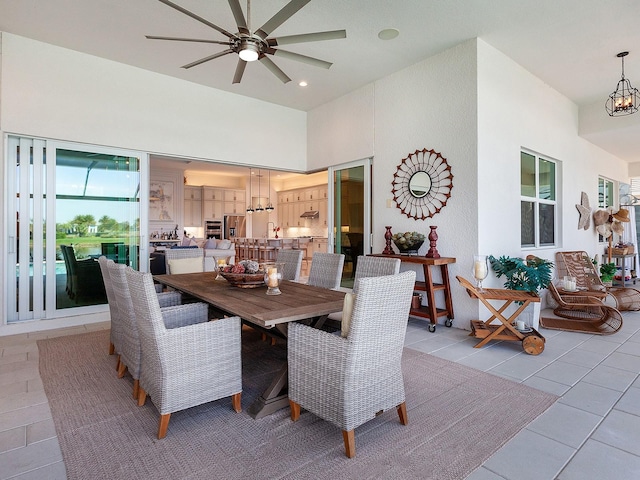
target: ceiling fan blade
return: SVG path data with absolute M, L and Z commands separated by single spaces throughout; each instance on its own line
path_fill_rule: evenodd
M 264 54 L 260 56 L 259 61 L 276 76 L 284 83 L 287 83 L 292 80 L 274 63 Z
M 233 79 L 232 83 L 235 84 L 240 83 L 246 66 L 247 62 L 239 58 L 235 73 Z
M 346 38 L 346 30 L 333 30 L 335 31 L 330 31 L 293 35 L 267 39 L 268 45 L 274 47 L 274 46 L 310 42 L 329 40 Z
M 245 17 L 240 4 L 239 0 L 228 0 L 231 9 L 238 28 L 239 33 L 250 34 Z
M 229 49 L 223 51 L 207 57 L 201 59 L 185 65 L 180 68 L 188 69 L 201 64 L 220 57 L 228 54 L 233 53 L 233 50 Z
M 311 1 L 309 0 L 292 0 L 286 5 L 270 19 L 259 29 L 254 33 L 257 35 L 264 41 L 271 33 L 274 30 L 307 4 Z
M 197 15 L 174 3 L 168 0 L 158 0 L 162 3 L 202 23 L 212 28 L 226 36 L 230 38 L 234 38 L 235 36 L 222 28 Z
M 332 66 L 331 62 L 324 61 L 316 58 L 307 56 L 292 52 L 279 49 L 268 49 L 267 53 L 284 58 L 287 58 L 304 63 L 314 66 L 323 68 L 328 69 Z
M 209 43 L 216 44 L 225 45 L 229 46 L 229 42 L 217 41 L 214 40 L 200 39 L 187 38 L 175 37 L 157 36 L 149 35 L 144 36 L 148 39 L 176 41 L 193 42 Z

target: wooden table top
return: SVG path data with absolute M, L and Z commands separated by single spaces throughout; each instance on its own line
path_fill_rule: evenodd
M 154 281 L 191 295 L 224 311 L 266 328 L 271 328 L 278 324 L 311 318 L 341 311 L 343 307 L 344 292 L 336 291 L 283 280 L 280 286 L 281 295 L 266 295 L 266 285 L 250 289 L 235 287 L 222 278 L 216 279 L 217 274 L 213 272 L 165 275 L 154 275 Z
M 456 258 L 450 257 L 428 258 L 424 256 L 412 255 L 388 254 L 373 254 L 370 256 L 385 258 L 396 258 L 401 260 L 401 262 L 410 263 L 422 264 L 429 265 L 436 265 L 434 266 L 451 264 L 456 262 Z
M 503 289 L 496 289 L 486 288 L 482 291 L 477 293 L 483 298 L 489 300 L 501 300 L 513 302 L 540 302 L 540 297 L 534 293 L 526 291 Z M 469 292 L 470 296 L 471 292 Z

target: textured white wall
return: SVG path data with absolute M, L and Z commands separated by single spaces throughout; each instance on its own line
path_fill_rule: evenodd
M 163 154 L 245 164 L 266 165 L 304 171 L 306 167 L 306 113 L 190 83 L 177 79 L 9 34 L 3 32 L 1 128 L 8 132 L 133 149 Z
M 627 181 L 628 165 L 623 161 L 601 150 L 578 135 L 578 109 L 576 105 L 491 46 L 478 40 L 478 173 L 478 215 L 479 249 L 481 253 L 524 257 L 531 253 L 553 261 L 557 250 L 584 250 L 592 254 L 601 253 L 594 227 L 587 231 L 577 229 L 579 216 L 575 204 L 579 203 L 582 190 L 588 194 L 592 208 L 597 205 L 598 174 L 619 181 Z M 559 248 L 524 250 L 520 248 L 520 148 L 525 148 L 560 161 L 561 175 L 558 179 L 560 189 Z M 502 282 L 494 279 L 496 286 Z

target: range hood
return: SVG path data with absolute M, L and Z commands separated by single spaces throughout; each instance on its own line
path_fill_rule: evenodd
M 311 218 L 311 219 L 320 217 L 319 216 L 319 211 L 306 211 L 300 215 L 300 218 Z

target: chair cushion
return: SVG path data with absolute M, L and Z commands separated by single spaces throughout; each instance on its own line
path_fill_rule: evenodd
M 231 247 L 231 241 L 229 240 L 220 240 L 217 244 L 217 248 L 220 249 L 230 249 Z
M 346 293 L 344 298 L 342 314 L 341 329 L 341 336 L 345 338 L 348 336 L 349 332 L 352 313 L 355 301 L 355 293 Z
M 169 267 L 171 274 L 177 274 L 192 273 L 203 272 L 203 257 L 195 257 L 191 258 L 177 259 L 172 259 L 168 260 Z
M 217 243 L 216 239 L 212 238 L 209 238 L 204 245 L 204 249 L 215 249 L 217 244 Z

